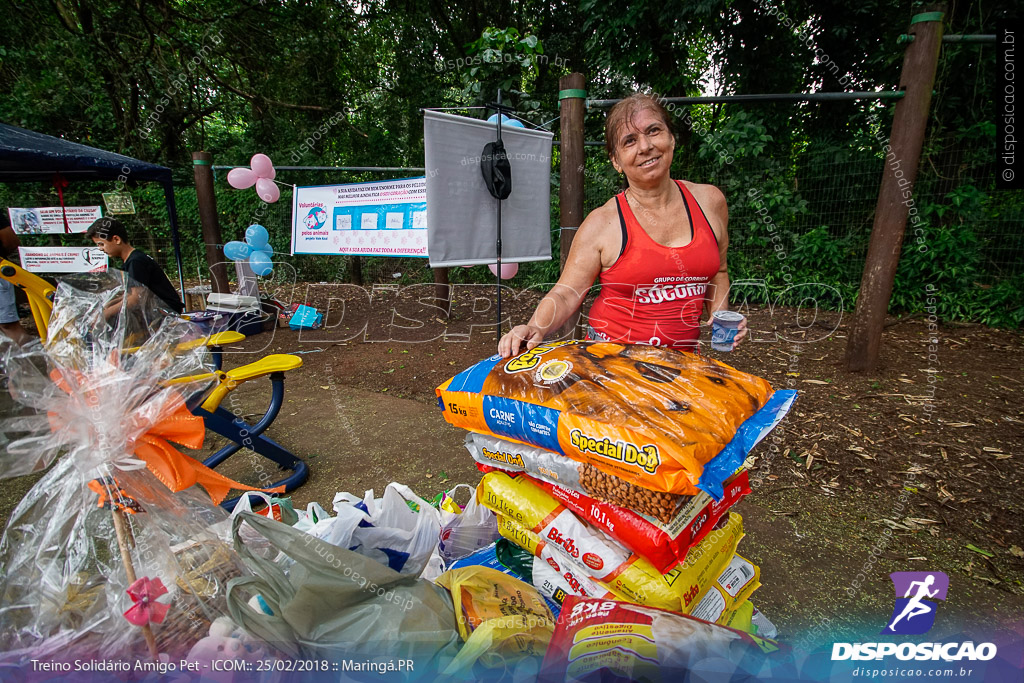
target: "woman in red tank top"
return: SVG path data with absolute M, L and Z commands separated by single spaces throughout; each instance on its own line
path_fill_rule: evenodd
M 516 326 L 499 341 L 499 352 L 504 358 L 539 345 L 548 333 L 558 329 L 579 307 L 596 277 L 602 288 L 589 313 L 589 336 L 593 338 L 672 347 L 690 351 L 696 351 L 702 313 L 728 309 L 727 229 L 728 211 L 723 193 L 713 186 L 671 180 L 669 173 L 675 144 L 668 113 L 654 98 L 636 93 L 611 109 L 606 124 L 606 147 L 615 169 L 626 176 L 627 189 L 588 215 L 576 235 L 560 279 L 541 302 L 528 324 Z M 737 343 L 746 336 L 745 324 L 741 324 Z

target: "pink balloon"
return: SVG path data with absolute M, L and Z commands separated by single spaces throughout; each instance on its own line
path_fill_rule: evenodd
M 280 198 L 280 189 L 274 181 L 266 178 L 261 177 L 256 180 L 256 191 L 261 200 L 267 203 L 274 203 Z
M 270 159 L 266 154 L 258 153 L 252 157 L 250 162 L 251 168 L 257 177 L 273 180 L 276 176 L 276 172 Z
M 519 267 L 517 263 L 503 263 L 501 267 L 501 279 L 510 279 L 516 275 Z M 489 269 L 491 273 L 497 275 L 497 264 L 489 264 Z
M 253 186 L 257 180 L 256 174 L 248 168 L 242 167 L 237 167 L 228 172 L 227 177 L 228 183 L 233 187 L 237 189 L 245 189 Z

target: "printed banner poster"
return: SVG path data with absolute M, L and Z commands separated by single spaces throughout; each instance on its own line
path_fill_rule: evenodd
M 41 208 L 8 208 L 9 216 L 14 232 L 20 234 L 32 234 L 65 233 L 64 220 L 61 207 L 43 207 Z M 100 206 L 68 206 L 63 209 L 66 214 L 68 225 L 72 233 L 78 233 L 85 232 L 92 223 L 102 217 L 102 211 Z
M 20 256 L 22 267 L 29 272 L 38 273 L 73 273 L 106 271 L 108 266 L 107 255 L 97 247 L 19 247 Z
M 409 257 L 427 257 L 426 182 L 424 177 L 329 186 L 297 187 L 294 193 L 293 208 L 292 254 L 322 254 Z

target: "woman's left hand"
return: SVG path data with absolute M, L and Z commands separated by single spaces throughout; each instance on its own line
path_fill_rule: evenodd
M 748 333 L 747 320 L 745 316 L 744 319 L 739 323 L 736 336 L 733 339 L 733 350 L 743 341 L 747 338 Z M 712 329 L 708 330 L 713 334 L 713 315 L 700 322 L 701 326 L 706 326 Z
M 740 342 L 746 338 L 747 334 L 747 321 L 745 317 L 740 323 L 739 322 L 737 335 L 734 338 L 734 342 L 733 347 L 734 349 L 738 346 Z

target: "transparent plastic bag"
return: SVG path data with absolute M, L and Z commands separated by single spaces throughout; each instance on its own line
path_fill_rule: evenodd
M 444 494 L 440 508 L 440 518 L 441 528 L 438 547 L 440 555 L 446 566 L 455 560 L 469 555 L 477 550 L 494 542 L 499 536 L 496 514 L 478 503 L 475 488 L 467 484 L 460 484 Z M 470 498 L 466 506 L 457 512 L 458 504 L 455 500 L 456 492 L 462 488 L 469 489 Z
M 228 525 L 227 513 L 215 505 L 233 488 L 243 488 L 176 450 L 176 444 L 200 448 L 205 430 L 202 420 L 189 413 L 188 401 L 201 399 L 215 380 L 200 329 L 167 310 L 159 299 L 119 271 L 69 277 L 58 286 L 47 342 L 18 347 L 8 342 L 0 346 L 0 356 L 11 399 L 3 397 L 6 415 L 0 425 L 9 442 L 0 454 L 0 477 L 12 477 L 52 467 L 14 509 L 0 544 L 0 649 L 10 657 L 123 658 L 182 657 L 209 632 L 210 623 L 226 613 L 227 580 L 247 573 L 243 563 L 211 527 Z

